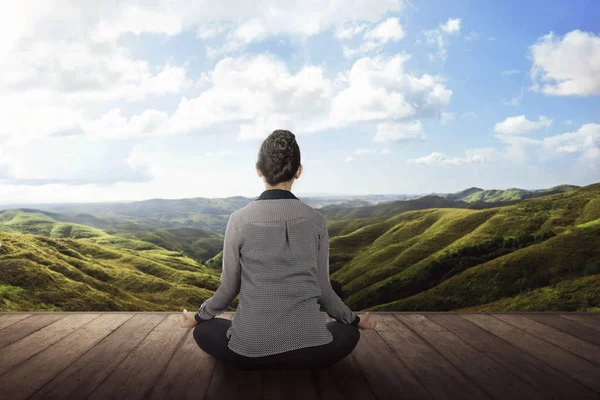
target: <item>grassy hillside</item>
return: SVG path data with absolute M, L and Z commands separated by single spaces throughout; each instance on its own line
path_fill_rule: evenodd
M 455 193 L 441 195 L 445 198 L 454 201 L 460 201 L 469 203 L 480 202 L 490 203 L 509 202 L 517 202 L 523 200 L 552 194 L 563 193 L 579 187 L 574 185 L 559 185 L 548 189 L 530 190 L 515 188 L 511 188 L 503 190 L 486 190 L 474 187 Z
M 433 195 L 420 197 L 416 199 L 390 202 L 376 205 L 359 207 L 329 207 L 317 210 L 323 215 L 332 219 L 344 219 L 349 220 L 362 218 L 385 217 L 390 217 L 408 211 L 415 210 L 419 210 L 437 207 L 454 208 L 465 208 L 470 206 L 466 203 L 449 200 L 442 197 Z
M 220 283 L 219 271 L 208 269 L 179 252 L 169 251 L 156 246 L 140 249 L 98 244 L 89 239 L 63 239 L 30 234 L 12 233 L 0 231 L 0 311 L 72 310 L 109 311 L 170 311 L 184 308 L 197 309 L 204 300 L 214 294 Z M 104 238 L 109 236 L 100 236 L 92 239 Z M 237 298 L 232 309 L 237 306 Z
M 114 231 L 114 225 L 110 231 L 105 231 L 92 227 L 70 222 L 58 222 L 69 219 L 62 214 L 45 212 L 40 210 L 26 209 L 0 210 L 0 230 L 16 233 L 28 233 L 55 238 L 88 239 L 93 242 L 113 247 L 137 250 L 163 249 L 181 252 L 201 263 L 216 256 L 222 249 L 224 235 L 199 228 L 159 228 L 152 226 L 146 226 L 144 231 L 131 231 L 127 228 L 122 232 L 108 233 Z
M 515 205 L 478 210 L 468 209 L 438 208 L 410 211 L 385 219 L 361 220 L 361 228 L 345 230 L 338 220 L 336 230 L 344 233 L 331 238 L 331 250 L 334 261 L 337 255 L 349 253 L 353 256 L 336 265 L 331 277 L 341 283 L 346 303 L 354 310 L 450 310 L 490 303 L 568 280 L 600 273 L 600 183 L 566 192 L 527 200 Z M 599 307 L 600 293 L 592 291 L 592 304 L 583 308 Z
M 487 202 L 482 209 L 437 196 L 429 196 L 407 201 L 384 202 L 374 206 L 325 210 L 330 239 L 330 279 L 339 282 L 344 301 L 355 311 L 419 310 L 546 311 L 597 310 L 600 304 L 600 183 L 503 206 Z M 67 214 L 31 209 L 0 210 L 0 311 L 13 310 L 160 310 L 195 309 L 219 287 L 223 237 L 221 233 L 194 227 L 168 225 L 180 214 L 162 211 L 170 222 L 160 222 L 160 218 L 148 221 L 141 210 L 140 218 L 71 213 Z M 94 226 L 73 221 L 89 221 Z M 237 307 L 237 297 L 230 310 Z

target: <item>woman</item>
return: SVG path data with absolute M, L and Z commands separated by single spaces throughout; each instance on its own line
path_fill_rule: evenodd
M 230 215 L 225 232 L 221 284 L 213 296 L 204 302 L 197 313 L 184 311 L 182 327 L 194 327 L 193 336 L 202 350 L 229 365 L 246 370 L 277 368 L 324 368 L 344 358 L 354 350 L 360 338 L 359 329 L 375 329 L 377 323 L 371 324 L 369 312 L 361 318 L 347 307 L 333 289 L 329 277 L 329 249 L 328 232 L 323 215 L 298 199 L 291 191 L 292 183 L 301 176 L 300 150 L 293 133 L 286 130 L 276 130 L 264 140 L 260 148 L 256 165 L 258 176 L 264 178 L 266 189 L 257 199 Z M 240 300 L 233 320 L 215 317 L 224 312 L 240 292 Z M 329 322 L 320 310 L 321 306 L 335 321 Z

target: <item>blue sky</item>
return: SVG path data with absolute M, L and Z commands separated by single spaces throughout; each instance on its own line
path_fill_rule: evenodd
M 382 1 L 337 3 L 305 2 L 293 9 L 285 2 L 225 2 L 219 6 L 203 1 L 110 1 L 94 4 L 80 2 L 16 3 L 1 17 L 0 57 L 8 61 L 0 67 L 0 204 L 45 202 L 135 200 L 158 198 L 257 196 L 265 187 L 253 168 L 260 143 L 274 128 L 294 131 L 301 148 L 304 173 L 291 190 L 298 194 L 369 194 L 451 192 L 474 186 L 486 189 L 543 188 L 565 183 L 585 185 L 600 181 L 600 30 L 600 5 L 593 1 Z

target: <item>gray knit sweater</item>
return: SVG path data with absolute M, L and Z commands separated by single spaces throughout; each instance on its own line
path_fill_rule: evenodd
M 329 275 L 329 249 L 328 232 L 323 215 L 297 198 L 289 191 L 281 189 L 271 189 L 265 191 L 254 201 L 230 215 L 225 232 L 221 284 L 213 296 L 204 302 L 195 316 L 199 324 L 224 312 L 236 296 L 241 293 L 235 315 L 226 334 L 229 348 L 236 353 L 249 357 L 260 357 L 302 348 L 323 345 L 334 340 L 326 325 L 327 320 L 320 310 L 321 304 L 328 315 L 341 323 L 357 325 L 360 319 L 340 298 L 331 287 Z

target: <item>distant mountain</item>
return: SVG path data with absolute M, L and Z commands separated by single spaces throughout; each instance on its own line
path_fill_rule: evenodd
M 559 185 L 548 189 L 530 190 L 515 188 L 511 188 L 503 190 L 486 190 L 476 187 L 472 187 L 456 193 L 446 194 L 442 194 L 442 197 L 450 200 L 468 202 L 466 203 L 481 202 L 489 203 L 510 202 L 520 201 L 525 199 L 543 196 L 551 194 L 561 193 L 578 188 L 580 186 L 572 185 Z
M 494 202 L 454 200 L 435 195 L 354 207 L 346 206 L 364 204 L 361 199 L 350 199 L 318 209 L 325 215 L 330 238 L 330 279 L 339 282 L 343 300 L 355 311 L 442 311 L 446 310 L 523 311 L 600 311 L 600 187 L 599 183 L 577 188 L 557 187 L 533 192 L 546 194 L 526 199 Z M 219 284 L 223 239 L 223 233 L 190 225 L 223 226 L 231 212 L 252 200 L 240 196 L 223 199 L 151 200 L 147 202 L 60 206 L 62 211 L 25 208 L 0 211 L 0 311 L 77 310 L 164 311 L 183 308 L 194 309 L 214 293 Z M 467 198 L 482 192 L 477 187 L 462 192 Z M 237 297 L 231 309 L 236 310 Z
M 175 227 L 171 228 L 161 228 L 133 220 L 116 223 L 113 216 L 112 221 L 94 217 L 86 214 L 85 217 L 72 216 L 30 209 L 0 210 L 0 229 L 6 232 L 34 234 L 59 239 L 65 238 L 76 239 L 87 239 L 92 242 L 117 248 L 125 248 L 137 250 L 162 249 L 181 252 L 199 262 L 210 259 L 221 252 L 223 243 L 223 235 L 215 232 L 198 228 Z M 110 232 L 99 229 L 95 226 L 106 226 Z M 91 226 L 70 221 L 88 222 Z M 120 232 L 114 230 L 121 228 Z
M 429 195 L 410 200 L 389 202 L 376 205 L 371 205 L 355 207 L 336 206 L 332 205 L 318 209 L 321 214 L 332 219 L 351 219 L 364 218 L 385 217 L 395 215 L 406 211 L 423 209 L 435 207 L 454 208 L 466 208 L 470 204 L 449 200 L 439 196 Z
M 122 240 L 122 244 L 108 243 L 98 244 L 92 239 L 101 239 L 102 235 L 78 239 L 51 237 L 32 234 L 10 233 L 0 229 L 0 311 L 171 311 L 185 308 L 195 309 L 220 286 L 219 271 L 207 268 L 178 251 L 169 251 L 147 243 Z M 231 310 L 237 306 L 237 297 Z M 110 237 L 105 240 L 118 240 Z
M 571 311 L 600 310 L 600 231 L 600 183 L 552 195 L 528 199 L 514 205 L 477 210 L 460 208 L 434 207 L 363 219 L 330 220 L 330 264 L 331 278 L 341 283 L 345 301 L 353 310 L 392 311 L 414 310 L 441 311 L 488 305 L 485 309 L 499 311 L 507 309 L 534 311 L 525 301 L 515 298 L 539 289 L 535 310 L 554 310 Z M 581 281 L 593 286 L 584 288 L 587 296 L 577 295 L 573 288 L 581 286 Z M 543 297 L 542 293 L 554 293 L 555 284 L 562 297 Z

